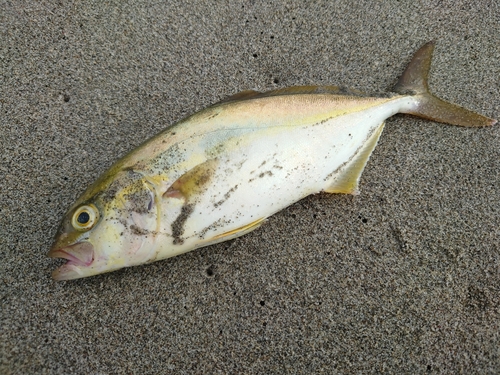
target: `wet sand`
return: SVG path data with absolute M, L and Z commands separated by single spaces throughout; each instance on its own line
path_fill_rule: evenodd
M 385 91 L 393 85 L 415 51 L 428 40 L 437 41 L 429 86 L 438 96 L 494 118 L 500 118 L 499 7 L 497 1 L 442 1 L 354 2 L 343 0 L 305 5 L 300 1 L 283 5 L 247 1 L 208 5 L 204 1 L 173 5 L 156 2 L 88 2 L 63 3 L 15 1 L 0 5 L 0 214 L 1 291 L 0 332 L 0 373 L 5 374 L 130 374 L 295 373 L 304 374 L 393 373 L 494 374 L 500 372 L 500 125 L 489 128 L 458 128 L 403 115 L 391 117 L 363 175 L 358 196 L 320 194 L 308 197 L 269 219 L 260 229 L 246 236 L 157 263 L 72 282 L 54 282 L 49 275 L 60 262 L 45 257 L 62 215 L 74 199 L 119 157 L 177 120 L 237 92 L 248 89 L 265 90 L 296 85 L 342 85 L 368 91 Z

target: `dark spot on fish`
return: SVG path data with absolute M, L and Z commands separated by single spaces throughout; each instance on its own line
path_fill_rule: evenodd
M 154 197 L 150 191 L 150 200 L 148 204 L 148 210 L 149 212 L 152 208 L 154 204 Z
M 206 120 L 210 120 L 210 119 L 214 118 L 220 114 L 217 112 L 216 112 L 212 114 L 206 118 Z
M 209 231 L 211 231 L 223 225 L 224 224 L 222 219 L 218 219 L 218 220 L 203 229 L 198 235 L 198 236 L 200 239 L 204 238 L 205 234 Z
M 159 154 L 151 160 L 149 164 L 153 169 L 160 170 L 167 170 L 171 169 L 183 159 L 183 155 L 179 147 L 178 143 L 171 146 L 167 149 Z M 176 134 L 173 131 L 172 135 Z
M 139 173 L 135 172 L 132 167 L 128 167 L 118 172 L 112 177 L 113 179 L 109 186 L 99 194 L 104 204 L 108 204 L 112 202 L 116 197 L 119 191 L 120 191 L 131 186 L 135 186 L 130 190 L 135 191 L 139 191 L 143 186 L 140 180 L 144 177 Z
M 134 171 L 133 167 L 129 166 L 130 167 L 126 167 L 122 169 L 124 172 L 128 172 L 132 177 L 134 172 Z
M 147 214 L 151 209 L 153 205 L 152 202 L 152 198 L 149 191 L 145 190 L 141 190 L 125 195 L 127 207 L 129 209 L 132 211 L 142 215 Z
M 171 226 L 174 239 L 173 243 L 176 245 L 181 245 L 185 241 L 180 237 L 183 235 L 185 230 L 184 225 L 187 220 L 193 211 L 194 209 L 194 204 L 186 204 L 182 207 L 181 212 L 174 222 L 173 222 Z
M 142 236 L 148 234 L 148 231 L 138 227 L 139 226 L 134 225 L 130 225 L 130 230 L 133 234 Z
M 258 175 L 258 178 L 262 178 L 266 176 L 266 175 L 271 176 L 273 176 L 273 173 L 270 171 L 265 171 L 267 172 L 263 172 Z M 247 182 L 251 182 L 257 178 L 257 177 L 251 179 Z
M 225 148 L 225 144 L 224 143 L 220 143 L 211 148 L 206 151 L 206 154 L 209 159 L 212 159 L 218 156 L 223 152 Z
M 348 160 L 343 163 L 332 172 L 325 177 L 324 180 L 325 181 L 326 181 L 332 177 L 340 171 L 351 162 L 351 161 L 356 155 L 361 148 L 362 146 L 356 150 L 356 151 Z
M 318 122 L 312 125 L 313 126 L 321 125 L 334 118 L 335 117 L 342 116 L 343 114 L 343 113 L 341 114 L 337 114 L 339 115 L 329 117 Z
M 229 190 L 229 191 L 224 194 L 224 198 L 214 204 L 215 209 L 216 208 L 224 203 L 238 187 L 238 185 L 236 185 Z

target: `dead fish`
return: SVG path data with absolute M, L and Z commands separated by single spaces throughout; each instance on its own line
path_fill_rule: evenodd
M 182 120 L 146 142 L 118 161 L 84 192 L 64 216 L 49 256 L 67 261 L 51 274 L 57 280 L 77 279 L 163 259 L 243 235 L 258 228 L 266 218 L 308 195 L 320 192 L 356 194 L 361 174 L 383 130 L 385 119 L 397 113 L 405 113 L 449 124 L 463 126 L 491 126 L 496 121 L 437 98 L 429 92 L 427 80 L 434 45 L 431 41 L 418 50 L 391 93 L 375 96 L 333 86 L 314 86 L 294 87 L 266 92 L 244 91 Z

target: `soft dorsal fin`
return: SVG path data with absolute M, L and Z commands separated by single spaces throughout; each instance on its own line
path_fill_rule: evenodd
M 265 92 L 260 92 L 253 90 L 246 90 L 228 97 L 217 103 L 221 104 L 229 102 L 240 101 L 269 97 L 285 95 L 317 94 L 325 94 L 340 95 L 364 97 L 369 95 L 358 90 L 339 86 L 314 86 L 296 86 L 272 90 Z
M 362 96 L 366 95 L 362 92 L 354 89 L 349 89 L 345 87 L 329 85 L 327 86 L 295 86 L 286 88 L 278 89 L 262 93 L 261 97 L 268 96 L 288 95 L 307 94 L 324 94 L 347 95 Z
M 307 86 L 295 86 L 278 89 L 269 91 L 264 93 L 265 96 L 292 95 L 297 94 L 304 94 L 327 93 L 340 93 L 340 87 L 336 86 L 317 86 L 309 85 Z

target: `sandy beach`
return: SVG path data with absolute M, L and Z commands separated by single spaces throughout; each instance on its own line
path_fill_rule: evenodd
M 362 177 L 358 196 L 319 194 L 307 197 L 270 218 L 262 227 L 246 236 L 156 263 L 74 281 L 56 282 L 49 275 L 62 262 L 46 257 L 63 214 L 85 188 L 120 157 L 160 131 L 184 117 L 240 91 L 251 89 L 262 91 L 297 85 L 341 85 L 369 92 L 386 92 L 394 85 L 413 54 L 424 42 L 436 41 L 429 87 L 437 96 L 493 118 L 500 118 L 500 4 L 496 1 L 335 1 L 312 2 L 194 1 L 187 3 L 135 1 L 61 2 L 2 1 L 0 7 L 0 277 L 0 374 L 500 374 L 500 125 L 487 128 L 458 128 L 402 114 L 391 117 Z

